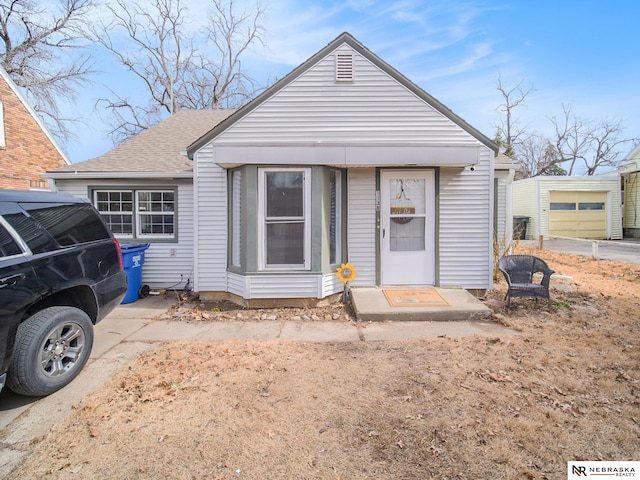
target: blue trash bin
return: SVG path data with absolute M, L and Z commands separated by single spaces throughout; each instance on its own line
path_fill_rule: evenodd
M 142 288 L 142 267 L 145 257 L 145 251 L 149 248 L 150 244 L 133 243 L 129 244 L 122 244 L 121 247 L 123 259 L 123 264 L 128 283 L 127 290 L 121 304 L 131 303 L 137 300 L 141 297 L 140 293 Z

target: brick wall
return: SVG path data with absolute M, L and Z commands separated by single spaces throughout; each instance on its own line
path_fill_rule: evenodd
M 42 182 L 40 175 L 46 171 L 66 165 L 63 158 L 32 116 L 2 77 L 0 77 L 0 100 L 3 104 L 4 112 L 5 147 L 0 147 L 0 188 L 7 189 L 25 189 L 46 187 L 46 182 Z

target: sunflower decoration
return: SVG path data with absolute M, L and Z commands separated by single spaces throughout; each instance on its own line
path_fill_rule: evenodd
M 357 274 L 357 271 L 354 266 L 349 263 L 342 263 L 340 267 L 337 268 L 336 273 L 337 277 L 346 285 L 349 282 L 355 279 Z

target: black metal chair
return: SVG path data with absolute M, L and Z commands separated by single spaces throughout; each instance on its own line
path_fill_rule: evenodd
M 510 301 L 512 297 L 545 298 L 549 298 L 549 288 L 550 278 L 554 271 L 547 265 L 545 261 L 537 257 L 529 255 L 508 255 L 501 258 L 498 265 L 499 270 L 503 273 L 508 285 L 508 289 L 506 297 L 508 301 L 506 306 L 510 307 Z M 540 282 L 536 281 L 535 274 L 540 272 L 542 275 Z

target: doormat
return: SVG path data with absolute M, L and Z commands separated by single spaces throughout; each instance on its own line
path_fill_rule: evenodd
M 384 294 L 391 307 L 408 307 L 449 306 L 449 303 L 434 289 L 383 289 Z

